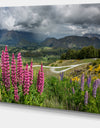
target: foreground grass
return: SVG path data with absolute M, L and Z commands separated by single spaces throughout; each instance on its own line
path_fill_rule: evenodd
M 63 80 L 60 80 L 60 78 L 59 74 L 55 75 L 47 68 L 44 68 L 45 79 L 44 88 L 42 95 L 40 95 L 37 91 L 36 86 L 37 82 L 37 78 L 39 67 L 35 67 L 34 70 L 33 84 L 30 86 L 30 90 L 29 95 L 23 95 L 23 91 L 22 86 L 17 85 L 19 86 L 18 87 L 19 92 L 18 92 L 20 99 L 18 102 L 15 102 L 14 97 L 14 90 L 12 84 L 11 84 L 9 93 L 7 92 L 3 83 L 2 84 L 1 69 L 0 72 L 0 101 L 2 102 L 15 103 L 20 104 L 24 104 L 36 106 L 45 107 L 56 108 L 68 110 L 72 110 L 88 112 L 96 113 L 100 113 L 100 87 L 98 87 L 97 91 L 97 95 L 95 99 L 92 95 L 93 85 L 94 80 L 92 78 L 91 86 L 92 87 L 88 88 L 87 83 L 87 75 L 89 75 L 88 69 L 87 65 L 83 65 L 85 66 L 80 66 L 76 68 L 71 70 L 70 73 L 65 71 Z M 80 78 L 83 71 L 83 70 L 86 71 L 85 76 L 84 92 L 80 90 L 81 82 Z M 73 73 L 72 76 L 72 77 L 77 76 L 79 77 L 79 81 L 73 81 L 71 84 L 70 81 L 71 74 L 69 77 L 68 74 Z M 88 97 L 88 105 L 84 105 L 84 99 L 85 93 L 87 90 L 89 94 Z M 81 70 L 82 68 L 82 72 L 78 74 L 79 73 L 74 71 L 79 69 Z M 73 94 L 72 90 L 73 86 L 75 90 L 75 94 Z M 91 61 L 89 60 L 81 60 L 84 61 Z M 73 60 L 69 60 L 70 62 Z M 94 73 L 92 70 L 91 73 L 92 71 L 94 75 Z M 74 64 L 76 61 L 75 59 L 75 61 Z
M 6 91 L 4 86 L 2 82 L 1 75 L 0 78 L 0 98 L 1 102 L 5 102 L 21 104 L 33 105 L 42 107 L 59 108 L 59 109 L 72 110 L 88 112 L 96 113 L 100 113 L 100 87 L 98 88 L 97 92 L 97 96 L 95 99 L 92 95 L 92 89 L 93 81 L 91 82 L 91 86 L 92 87 L 88 88 L 86 80 L 85 81 L 84 91 L 81 91 L 80 88 L 80 82 L 81 81 L 77 82 L 78 81 L 70 83 L 70 79 L 64 77 L 62 81 L 61 82 L 60 78 L 61 77 L 57 78 L 53 76 L 46 76 L 45 79 L 44 90 L 41 96 L 37 91 L 36 87 L 37 79 L 37 75 L 35 72 L 34 77 L 33 83 L 30 87 L 30 90 L 29 95 L 23 95 L 22 86 L 18 86 L 19 92 L 19 94 L 20 100 L 17 102 L 14 101 L 14 91 L 12 86 L 11 84 L 10 91 L 8 92 Z M 89 94 L 88 105 L 84 105 L 84 99 L 85 91 L 87 90 Z M 75 90 L 75 94 L 73 94 L 72 89 L 73 86 Z M 39 68 L 35 69 L 38 70 L 38 69 Z M 86 76 L 85 78 L 87 78 Z

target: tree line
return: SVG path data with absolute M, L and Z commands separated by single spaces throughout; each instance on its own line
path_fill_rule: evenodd
M 80 50 L 68 49 L 66 53 L 61 54 L 61 59 L 80 59 L 93 58 L 100 58 L 100 49 L 97 49 L 92 46 L 87 46 L 89 47 L 84 47 Z

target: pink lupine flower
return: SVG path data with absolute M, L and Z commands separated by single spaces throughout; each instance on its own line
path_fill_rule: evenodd
M 2 80 L 4 84 L 5 78 L 5 74 L 4 61 L 4 51 L 2 51 L 1 58 L 1 63 L 2 75 Z
M 29 94 L 30 81 L 29 72 L 28 68 L 28 64 L 26 64 L 26 68 L 24 72 L 24 76 L 25 74 L 24 79 L 24 87 L 23 85 L 24 90 L 22 91 L 24 91 L 24 95 Z
M 37 82 L 37 90 L 40 94 L 41 95 L 43 91 L 44 87 L 44 78 L 43 65 L 41 63 L 41 71 L 39 70 Z
M 12 85 L 14 86 L 18 85 L 17 84 L 16 71 L 16 64 L 14 54 L 13 52 L 12 56 L 11 69 L 11 75 Z
M 18 88 L 16 84 L 14 87 L 14 98 L 17 103 L 19 99 L 18 92 Z
M 18 92 L 17 82 L 16 73 L 16 64 L 15 60 L 14 53 L 12 55 L 11 68 L 11 78 L 12 84 L 14 88 L 14 98 L 17 103 L 19 99 Z
M 7 92 L 10 88 L 10 71 L 9 60 L 9 56 L 7 48 L 7 46 L 5 46 L 5 50 L 4 59 L 4 65 L 5 77 L 5 81 L 4 81 L 6 89 L 7 89 Z
M 17 81 L 19 84 L 20 85 L 24 84 L 23 83 L 23 71 L 22 64 L 21 53 L 18 53 L 17 60 Z
M 41 72 L 43 72 L 43 64 L 41 64 Z
M 31 61 L 29 72 L 30 81 L 30 85 L 32 85 L 33 81 L 33 66 L 32 68 L 33 65 Z
M 26 67 L 24 67 L 22 71 L 23 77 L 22 75 L 23 79 L 23 83 L 24 85 L 25 75 L 25 71 Z

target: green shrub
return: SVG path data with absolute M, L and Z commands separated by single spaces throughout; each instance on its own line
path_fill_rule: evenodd
M 100 64 L 100 59 L 96 59 L 98 60 L 94 60 L 92 64 L 93 66 L 98 65 Z

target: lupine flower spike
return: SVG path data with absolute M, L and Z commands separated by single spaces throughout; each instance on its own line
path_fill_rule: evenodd
M 86 91 L 85 94 L 84 100 L 84 104 L 87 105 L 88 103 L 88 91 Z
M 63 72 L 61 73 L 60 74 L 60 79 L 63 80 L 64 72 Z
M 20 85 L 24 84 L 23 83 L 23 71 L 22 64 L 21 53 L 18 53 L 17 60 L 17 81 L 19 84 Z
M 75 90 L 73 86 L 72 89 L 73 94 L 75 94 Z
M 32 68 L 33 64 L 31 61 L 29 72 L 30 81 L 30 85 L 32 85 L 33 81 L 33 66 Z
M 11 68 L 11 75 L 12 85 L 15 87 L 17 85 L 16 72 L 16 64 L 15 60 L 14 53 L 12 55 Z
M 97 97 L 96 96 L 97 89 L 99 84 L 100 86 L 100 79 L 99 79 L 95 80 L 95 82 L 93 84 L 93 89 L 92 94 L 93 92 L 93 97 Z
M 5 85 L 7 91 L 10 90 L 10 71 L 9 60 L 9 56 L 7 46 L 5 46 L 5 50 L 4 59 L 4 64 L 5 78 L 5 83 L 4 81 Z
M 29 75 L 28 64 L 26 64 L 26 68 L 24 74 L 25 74 L 24 79 L 24 89 L 23 92 L 24 90 L 24 95 L 29 94 L 30 81 Z
M 4 61 L 4 51 L 2 51 L 1 58 L 1 63 L 2 75 L 2 80 L 4 84 L 5 78 L 5 74 Z
M 18 102 L 19 98 L 18 93 L 18 88 L 16 84 L 14 87 L 14 97 L 16 102 Z
M 72 84 L 72 77 L 70 80 L 70 84 Z
M 91 77 L 90 75 L 87 79 L 87 84 L 90 89 L 91 80 Z
M 43 64 L 41 64 L 41 72 L 43 72 Z
M 43 68 L 43 64 L 41 64 L 41 71 L 39 70 L 37 82 L 37 90 L 40 94 L 41 95 L 43 91 L 44 87 L 44 75 Z

